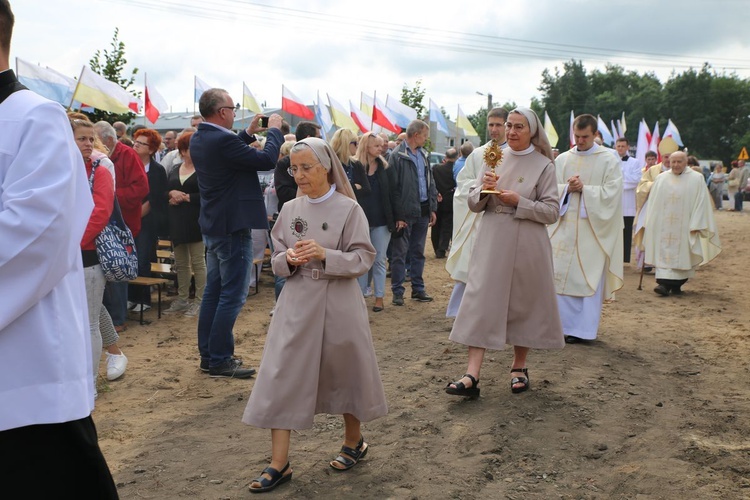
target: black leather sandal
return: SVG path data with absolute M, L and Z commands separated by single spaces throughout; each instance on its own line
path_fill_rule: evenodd
M 475 379 L 472 375 L 467 373 L 460 378 L 466 377 L 470 379 L 472 383 L 472 386 L 467 388 L 463 382 L 458 381 L 449 383 L 444 390 L 447 394 L 460 396 L 473 397 L 478 397 L 480 393 L 478 386 L 479 381 Z
M 330 467 L 338 471 L 345 471 L 354 467 L 361 460 L 366 456 L 369 446 L 364 441 L 363 435 L 361 436 L 356 448 L 354 449 L 344 445 L 341 449 L 338 456 L 334 460 L 329 463 Z M 340 464 L 342 467 L 333 464 L 336 463 Z
M 259 477 L 254 479 L 249 487 L 249 491 L 252 493 L 258 493 L 267 492 L 272 490 L 281 484 L 288 482 L 292 479 L 293 471 L 286 475 L 283 474 L 291 467 L 289 462 L 279 471 L 269 466 L 264 469 Z M 256 482 L 259 483 L 261 487 L 252 487 L 252 483 Z M 271 478 L 269 479 L 262 476 L 263 473 L 268 474 Z
M 530 388 L 530 381 L 527 368 L 511 368 L 511 374 L 516 373 L 522 373 L 526 376 L 515 377 L 511 379 L 511 387 L 512 393 L 520 393 L 525 391 Z M 517 384 L 524 384 L 520 387 L 513 387 Z

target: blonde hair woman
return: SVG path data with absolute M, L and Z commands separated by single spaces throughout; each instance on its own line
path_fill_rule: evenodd
M 354 159 L 364 167 L 370 189 L 369 193 L 360 197 L 359 202 L 363 209 L 368 220 L 371 241 L 376 250 L 376 258 L 369 272 L 358 278 L 361 289 L 365 295 L 371 272 L 374 288 L 375 303 L 372 309 L 375 313 L 383 311 L 386 275 L 386 252 L 392 233 L 395 229 L 395 219 L 393 209 L 394 202 L 395 184 L 388 168 L 388 164 L 381 155 L 384 143 L 383 139 L 376 134 L 369 132 L 363 135 L 359 142 Z
M 352 158 L 355 152 L 359 141 L 353 132 L 343 128 L 336 131 L 330 141 L 330 145 L 341 163 L 354 191 L 358 203 L 362 196 L 370 195 L 370 188 L 364 166 Z

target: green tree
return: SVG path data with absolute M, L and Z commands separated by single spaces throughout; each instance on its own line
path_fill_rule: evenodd
M 418 118 L 423 119 L 426 115 L 426 107 L 422 104 L 426 93 L 426 89 L 422 88 L 422 80 L 420 79 L 416 81 L 414 88 L 407 87 L 409 86 L 404 83 L 401 94 L 401 102 L 406 105 L 416 110 Z
M 577 115 L 584 113 L 599 114 L 606 122 L 618 118 L 624 112 L 630 126 L 626 134 L 631 144 L 637 143 L 638 123 L 644 119 L 652 131 L 657 121 L 662 134 L 670 118 L 679 129 L 682 140 L 691 152 L 700 158 L 719 159 L 726 163 L 733 159 L 750 138 L 750 80 L 740 78 L 734 74 L 717 74 L 707 63 L 700 70 L 690 69 L 680 73 L 674 72 L 663 85 L 653 73 L 626 72 L 623 68 L 615 65 L 607 65 L 604 71 L 595 70 L 588 74 L 580 62 L 571 61 L 564 64 L 562 72 L 556 68 L 552 71 L 544 70 L 540 87 L 541 99 L 532 101 L 532 108 L 541 116 L 547 110 L 561 139 L 569 128 L 570 110 Z M 560 140 L 560 149 L 567 149 L 566 141 Z
M 736 75 L 718 74 L 706 63 L 699 71 L 691 69 L 679 74 L 673 74 L 664 86 L 664 95 L 663 118 L 670 118 L 679 128 L 682 139 L 691 152 L 700 158 L 719 159 L 726 164 L 735 159 L 742 146 L 746 144 L 748 131 L 750 127 L 750 80 L 743 80 Z
M 569 120 L 571 109 L 577 114 L 590 113 L 597 114 L 593 103 L 590 80 L 581 61 L 572 60 L 563 64 L 563 73 L 556 66 L 553 73 L 546 68 L 542 74 L 542 80 L 539 89 L 542 94 L 541 104 L 548 114 L 559 135 L 563 138 L 569 127 Z M 561 141 L 558 145 L 561 151 L 567 150 L 569 146 L 568 141 Z
M 130 89 L 134 83 L 138 68 L 133 68 L 130 77 L 123 76 L 124 69 L 127 63 L 125 55 L 125 43 L 119 40 L 119 28 L 115 28 L 114 34 L 110 46 L 110 50 L 97 50 L 89 62 L 90 67 L 94 72 L 115 83 L 127 90 L 136 97 L 141 97 L 141 93 Z M 92 121 L 104 120 L 113 123 L 117 121 L 128 123 L 136 116 L 131 112 L 122 114 L 110 113 L 100 110 L 96 110 L 91 117 Z

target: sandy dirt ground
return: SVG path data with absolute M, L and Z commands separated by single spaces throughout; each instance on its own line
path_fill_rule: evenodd
M 723 253 L 686 285 L 684 296 L 658 297 L 653 291 L 655 277 L 646 275 L 642 292 L 637 290 L 639 275 L 634 266 L 625 265 L 625 284 L 614 303 L 605 305 L 598 340 L 589 345 L 569 345 L 558 351 L 531 351 L 528 364 L 532 387 L 527 393 L 511 394 L 509 382 L 512 350 L 489 352 L 482 370 L 480 399 L 471 401 L 444 394 L 444 386 L 466 370 L 466 349 L 447 340 L 453 322 L 443 315 L 453 283 L 429 248 L 425 276 L 432 303 L 407 302 L 404 307 L 391 306 L 388 290 L 385 312 L 370 314 L 372 333 L 389 405 L 389 416 L 362 426 L 371 448 L 366 459 L 351 471 L 339 474 L 327 467 L 342 443 L 343 425 L 340 416 L 317 415 L 313 429 L 292 433 L 293 481 L 268 494 L 267 498 L 522 499 L 750 499 L 750 289 L 748 285 L 750 214 L 717 212 Z M 239 422 L 254 381 L 212 379 L 198 370 L 195 318 L 161 316 L 150 310 L 145 317 L 153 322 L 142 327 L 132 320 L 120 343 L 130 362 L 126 375 L 113 383 L 102 380 L 94 417 L 103 449 L 123 499 L 234 499 L 251 497 L 246 486 L 270 461 L 270 433 Z M 259 294 L 249 298 L 235 328 L 236 352 L 248 364 L 258 367 L 273 304 L 273 277 L 264 269 Z

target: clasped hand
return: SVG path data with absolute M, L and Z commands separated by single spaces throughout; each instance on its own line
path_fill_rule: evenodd
M 580 179 L 578 175 L 574 175 L 567 180 L 568 186 L 568 192 L 582 192 L 583 184 Z
M 322 261 L 324 261 L 326 257 L 326 249 L 318 244 L 315 240 L 310 239 L 308 240 L 301 240 L 296 242 L 293 248 L 288 248 L 286 251 L 286 259 L 289 264 L 293 266 L 299 266 L 307 263 L 315 259 Z

